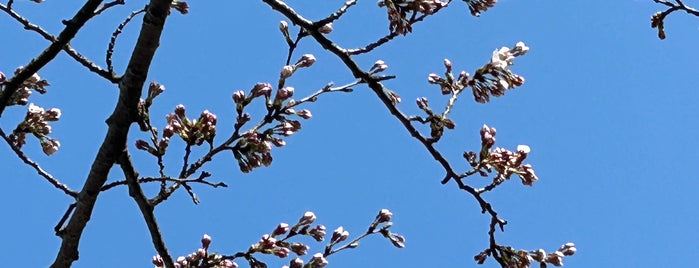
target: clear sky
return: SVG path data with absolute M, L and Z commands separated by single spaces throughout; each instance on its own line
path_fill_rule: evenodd
M 438 145 L 460 171 L 468 167 L 459 157 L 464 150 L 478 150 L 480 125 L 486 124 L 498 128 L 497 145 L 512 149 L 519 144 L 528 144 L 532 150 L 528 158 L 540 179 L 530 188 L 513 179 L 484 196 L 509 223 L 497 239 L 516 248 L 553 250 L 565 242 L 575 242 L 579 253 L 564 260 L 566 267 L 696 267 L 697 261 L 699 182 L 693 173 L 699 159 L 698 93 L 696 85 L 699 18 L 677 13 L 666 19 L 667 39 L 659 41 L 649 22 L 650 15 L 662 7 L 649 0 L 617 1 L 502 1 L 476 19 L 460 1 L 414 27 L 414 32 L 355 60 L 367 68 L 377 59 L 383 59 L 398 78 L 385 83 L 405 100 L 398 106 L 409 114 L 420 114 L 413 100 L 426 95 L 434 105 L 444 102 L 436 87 L 426 82 L 427 73 L 443 73 L 442 59 L 450 58 L 456 70 L 473 71 L 488 60 L 493 49 L 523 41 L 532 49 L 511 68 L 526 78 L 526 84 L 487 104 L 477 104 L 466 94 L 460 98 L 452 115 L 457 125 Z M 275 149 L 273 166 L 241 175 L 231 154 L 222 154 L 204 168 L 213 174 L 212 181 L 224 181 L 231 187 L 223 189 L 193 186 L 203 203 L 195 206 L 183 190 L 155 209 L 171 254 L 184 255 L 196 249 L 203 233 L 213 236 L 212 249 L 225 253 L 241 252 L 281 221 L 293 223 L 305 210 L 312 210 L 330 230 L 342 224 L 353 236 L 362 232 L 381 207 L 394 211 L 394 231 L 407 236 L 406 249 L 397 249 L 381 237 L 368 238 L 356 249 L 330 257 L 332 267 L 476 267 L 472 256 L 488 246 L 488 220 L 472 197 L 451 184 L 440 185 L 443 170 L 388 112 L 368 88 L 360 86 L 351 94 L 322 95 L 318 102 L 303 106 L 313 111 L 313 119 L 303 121 L 303 130 L 289 138 L 285 147 Z M 148 80 L 157 80 L 168 88 L 154 103 L 153 120 L 162 129 L 165 114 L 182 102 L 193 115 L 207 108 L 218 115 L 219 138 L 227 137 L 233 125 L 234 108 L 230 96 L 235 89 L 249 90 L 258 81 L 275 83 L 286 56 L 286 46 L 277 29 L 281 16 L 260 1 L 191 1 L 190 14 L 170 16 Z M 84 68 L 62 53 L 39 73 L 52 84 L 45 96 L 32 95 L 30 101 L 45 107 L 61 107 L 62 119 L 53 124 L 53 135 L 63 144 L 59 152 L 50 157 L 43 156 L 36 141 L 30 140 L 24 150 L 50 172 L 74 189 L 80 189 L 107 127 L 103 122 L 112 111 L 117 88 Z M 43 267 L 52 262 L 60 244 L 52 229 L 71 201 L 16 158 L 7 145 L 0 145 L 2 179 L 0 256 L 7 267 Z M 80 246 L 80 259 L 74 267 L 149 267 L 154 251 L 143 219 L 124 186 L 101 194 Z M 328 36 L 345 47 L 360 46 L 388 33 L 385 11 L 370 1 L 359 1 Z M 296 96 L 306 96 L 331 80 L 341 85 L 353 79 L 340 62 L 309 39 L 302 42 L 294 59 L 304 53 L 315 53 L 316 65 L 296 73 L 287 83 L 296 88 Z M 0 16 L 0 69 L 7 74 L 39 53 L 48 43 L 4 14 Z M 71 44 L 101 65 L 111 32 L 128 13 L 145 5 L 143 1 L 129 1 L 90 21 Z M 81 1 L 47 1 L 41 4 L 18 0 L 14 8 L 55 35 L 63 28 L 59 20 L 71 17 Z M 115 70 L 123 71 L 142 18 L 138 17 L 117 40 Z M 345 1 L 285 1 L 310 18 L 319 19 Z M 140 175 L 157 175 L 155 160 L 138 151 L 131 150 Z M 9 107 L 0 122 L 5 131 L 10 131 L 25 112 L 24 107 Z M 167 158 L 170 172 L 175 173 L 181 162 L 183 143 L 173 142 Z M 489 178 L 474 177 L 466 181 L 475 186 L 487 185 Z M 273 255 L 265 257 L 274 268 L 281 265 Z M 114 169 L 109 180 L 123 179 L 119 170 Z M 133 127 L 131 138 L 148 138 Z M 311 252 L 321 251 L 322 245 L 311 243 Z M 491 259 L 483 267 L 496 267 Z M 149 195 L 158 190 L 148 186 Z

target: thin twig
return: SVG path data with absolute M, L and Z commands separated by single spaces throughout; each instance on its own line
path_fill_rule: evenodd
M 125 26 L 137 15 L 143 12 L 147 9 L 145 7 L 139 10 L 131 12 L 118 26 L 112 34 L 110 38 L 110 42 L 109 42 L 105 57 L 108 71 L 111 73 L 114 73 L 113 69 L 112 58 L 117 37 L 122 31 Z
M 138 179 L 138 183 L 161 182 L 171 182 L 183 184 L 184 183 L 199 183 L 203 184 L 208 185 L 215 188 L 220 187 L 228 187 L 228 185 L 223 182 L 214 183 L 204 180 L 200 177 L 198 178 L 194 178 L 182 179 L 170 177 L 143 177 Z M 127 184 L 127 180 L 119 180 L 104 185 L 99 191 L 106 191 L 110 189 L 118 186 Z
M 66 194 L 74 198 L 75 198 L 79 195 L 76 191 L 72 190 L 66 185 L 62 183 L 45 170 L 41 168 L 39 164 L 35 162 L 22 152 L 20 148 L 17 147 L 0 127 L 0 135 L 6 142 L 19 158 L 25 163 L 33 168 L 39 175 L 47 180 L 51 184 L 55 187 L 61 190 Z
M 81 54 L 68 43 L 66 43 L 63 49 L 68 55 L 92 72 L 95 73 L 113 83 L 117 83 L 120 79 L 113 73 L 103 69 L 85 56 Z M 38 25 L 32 23 L 27 19 L 11 9 L 11 2 L 8 2 L 7 6 L 0 4 L 0 11 L 1 9 L 25 27 L 24 28 L 35 32 L 42 36 L 45 39 L 51 42 L 57 42 L 56 37 L 50 34 Z
M 349 7 L 355 5 L 357 1 L 355 0 L 348 0 L 337 10 L 327 17 L 316 22 L 315 23 L 316 27 L 321 27 L 338 19 L 344 14 L 345 14 Z
M 370 43 L 363 47 L 358 48 L 348 49 L 345 51 L 350 55 L 356 55 L 363 54 L 369 52 L 378 47 L 390 41 L 401 34 L 397 32 L 391 32 L 383 37 L 371 43 Z M 422 14 L 419 16 L 415 17 L 416 13 L 413 14 L 413 18 L 410 19 L 409 24 L 411 26 L 419 22 L 424 20 L 427 16 L 432 15 L 436 13 L 442 9 L 441 7 L 435 10 L 434 13 L 428 14 Z
M 105 10 L 114 6 L 120 5 L 124 5 L 125 4 L 125 0 L 117 0 L 103 4 L 100 8 L 96 10 L 94 14 L 97 15 L 101 14 Z

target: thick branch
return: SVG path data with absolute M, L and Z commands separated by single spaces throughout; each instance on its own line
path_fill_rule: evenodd
M 109 127 L 105 138 L 92 165 L 87 179 L 79 195 L 76 208 L 67 225 L 61 230 L 59 234 L 63 240 L 60 249 L 54 262 L 51 267 L 70 267 L 73 261 L 78 260 L 78 245 L 83 231 L 90 217 L 100 190 L 106 181 L 108 173 L 112 166 L 125 149 L 128 131 L 137 116 L 137 107 L 143 86 L 152 60 L 159 43 L 160 36 L 168 13 L 170 0 L 151 0 L 136 44 L 124 75 L 119 84 L 120 93 L 115 109 L 107 121 Z M 95 10 L 96 6 L 91 8 L 90 13 Z

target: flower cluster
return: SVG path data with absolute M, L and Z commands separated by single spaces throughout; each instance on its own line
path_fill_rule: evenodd
M 377 3 L 381 7 L 386 7 L 389 21 L 389 30 L 393 33 L 403 34 L 404 35 L 412 31 L 412 21 L 417 14 L 433 14 L 443 7 L 447 6 L 448 2 L 443 0 L 382 0 Z
M 211 242 L 211 237 L 205 234 L 201 240 L 201 247 L 186 256 L 181 256 L 176 259 L 175 266 L 183 268 L 196 267 L 213 267 L 220 268 L 239 267 L 233 260 L 243 256 L 248 262 L 250 267 L 257 268 L 268 267 L 265 263 L 257 259 L 254 254 L 260 254 L 273 255 L 280 258 L 292 257 L 288 265 L 281 266 L 287 268 L 324 268 L 328 263 L 327 257 L 343 249 L 355 248 L 359 245 L 358 241 L 362 238 L 372 234 L 379 233 L 388 238 L 397 247 L 404 248 L 405 237 L 387 231 L 393 225 L 390 221 L 393 214 L 387 209 L 381 209 L 365 234 L 334 250 L 334 246 L 347 240 L 350 233 L 341 226 L 333 231 L 329 241 L 325 246 L 323 252 L 319 252 L 310 256 L 306 263 L 301 258 L 309 253 L 310 247 L 304 243 L 290 240 L 297 235 L 308 236 L 319 242 L 323 241 L 326 234 L 326 228 L 322 225 L 313 225 L 317 217 L 312 211 L 307 211 L 292 225 L 283 222 L 278 224 L 270 233 L 265 234 L 255 243 L 251 245 L 245 252 L 241 252 L 231 255 L 223 255 L 209 252 L 209 246 Z M 160 255 L 155 255 L 151 260 L 156 267 L 164 267 L 164 262 Z
M 480 131 L 481 141 L 480 161 L 474 163 L 475 153 L 471 152 L 464 156 L 475 166 L 483 166 L 487 168 L 494 168 L 498 173 L 493 180 L 493 184 L 498 184 L 507 179 L 513 174 L 517 174 L 520 178 L 523 184 L 531 186 L 538 178 L 534 172 L 530 164 L 521 164 L 531 150 L 528 145 L 518 145 L 516 151 L 510 151 L 506 149 L 498 147 L 492 149 L 495 142 L 496 129 L 484 124 Z
M 224 268 L 237 268 L 238 264 L 220 254 L 214 253 L 210 253 L 208 249 L 211 242 L 211 237 L 205 233 L 201 240 L 201 247 L 186 256 L 180 256 L 175 259 L 175 268 L 190 268 L 201 267 Z M 164 261 L 160 255 L 156 255 L 152 257 L 152 262 L 157 268 L 165 267 Z
M 520 41 L 513 48 L 503 47 L 495 50 L 492 54 L 491 60 L 486 64 L 477 70 L 472 79 L 468 83 L 472 88 L 474 97 L 477 102 L 482 103 L 488 102 L 491 95 L 496 97 L 504 95 L 505 91 L 521 85 L 525 82 L 522 76 L 513 73 L 509 70 L 509 66 L 513 64 L 514 58 L 525 54 L 529 49 L 524 43 Z
M 543 249 L 539 249 L 530 251 L 524 250 L 516 250 L 507 246 L 501 246 L 497 247 L 501 263 L 507 267 L 518 268 L 529 268 L 532 262 L 538 262 L 540 267 L 546 267 L 546 262 L 555 266 L 563 266 L 563 257 L 574 255 L 577 250 L 574 244 L 570 242 L 563 245 L 553 252 L 547 254 Z M 488 256 L 492 254 L 492 249 L 489 248 L 481 252 L 474 256 L 474 260 L 479 264 L 484 263 Z
M 41 94 L 47 93 L 46 87 L 50 85 L 46 80 L 42 79 L 36 72 L 33 75 L 24 81 L 20 84 L 17 90 L 11 97 L 7 105 L 26 105 L 28 102 L 28 98 L 31 94 L 33 90 Z M 0 85 L 4 84 L 6 80 L 5 75 L 0 71 Z M 15 69 L 14 74 L 16 75 L 25 68 L 21 66 Z
M 136 149 L 145 150 L 154 155 L 159 156 L 164 154 L 169 144 L 171 137 L 176 134 L 188 145 L 201 145 L 206 142 L 212 145 L 216 132 L 216 126 L 217 119 L 216 115 L 205 109 L 197 119 L 190 119 L 186 117 L 186 108 L 181 103 L 175 107 L 174 112 L 166 115 L 166 120 L 167 124 L 163 129 L 162 134 L 162 138 L 155 144 L 155 148 L 151 147 L 146 141 L 138 139 L 135 144 Z M 150 87 L 153 88 L 161 88 L 159 87 Z M 157 141 L 153 140 L 154 144 Z
M 236 146 L 237 150 L 234 150 L 234 155 L 242 172 L 247 173 L 260 166 L 268 166 L 272 163 L 271 148 L 271 144 L 273 140 L 277 146 L 282 146 L 285 144 L 283 140 L 279 139 L 269 139 L 269 136 L 256 132 L 246 132 L 238 142 Z
M 427 98 L 421 97 L 416 100 L 416 105 L 428 115 L 426 119 L 422 122 L 430 122 L 430 136 L 432 140 L 436 142 L 440 139 L 443 134 L 445 128 L 450 129 L 454 129 L 455 125 L 454 121 L 447 117 L 443 114 L 434 113 L 429 106 Z
M 43 151 L 46 155 L 50 155 L 56 152 L 60 146 L 59 141 L 48 136 L 51 132 L 51 127 L 48 122 L 58 121 L 61 115 L 61 111 L 57 108 L 53 108 L 46 110 L 43 108 L 30 103 L 24 118 L 10 134 L 10 139 L 17 148 L 21 148 L 25 143 L 27 133 L 30 133 L 39 139 Z
M 493 7 L 497 0 L 462 0 L 468 5 L 470 13 L 474 16 L 479 17 L 480 13 L 485 11 L 489 8 Z

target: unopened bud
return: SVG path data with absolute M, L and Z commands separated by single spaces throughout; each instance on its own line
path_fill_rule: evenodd
M 297 67 L 310 67 L 316 60 L 316 58 L 311 54 L 305 54 L 297 61 L 296 66 Z
M 391 211 L 387 209 L 381 209 L 376 217 L 376 221 L 379 223 L 387 222 L 390 221 L 393 215 Z
M 285 79 L 289 77 L 293 74 L 294 70 L 294 66 L 288 65 L 287 65 L 283 67 L 282 68 L 280 72 L 280 78 Z
M 332 32 L 333 31 L 333 27 L 332 23 L 327 23 L 318 29 L 319 32 L 323 34 L 328 34 Z
M 279 27 L 280 31 L 285 34 L 288 34 L 288 23 L 286 21 L 282 20 L 281 22 L 280 20 Z
M 202 246 L 202 248 L 207 249 L 209 246 L 211 242 L 211 238 L 208 234 L 204 234 L 201 240 Z
M 447 72 L 450 72 L 452 67 L 452 64 L 450 60 L 449 59 L 445 59 L 444 58 L 443 63 L 445 67 Z
M 238 90 L 234 92 L 232 96 L 233 99 L 236 104 L 242 103 L 245 99 L 245 92 L 241 90 Z
M 180 104 L 178 104 L 175 108 L 174 112 L 177 116 L 182 117 L 186 116 L 185 115 L 185 109 L 184 105 Z

